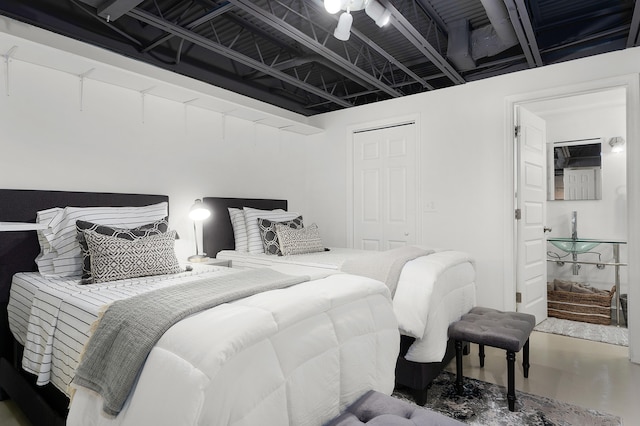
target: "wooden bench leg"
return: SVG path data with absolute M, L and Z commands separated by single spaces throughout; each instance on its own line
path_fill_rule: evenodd
M 515 393 L 515 352 L 511 351 L 507 351 L 507 356 L 508 378 L 508 390 L 507 395 L 509 410 L 511 411 L 515 411 L 515 402 L 516 398 Z
M 529 360 L 529 340 L 528 338 L 523 347 L 523 363 L 524 377 L 528 379 L 529 367 L 530 367 Z
M 456 390 L 458 395 L 463 395 L 463 342 L 458 340 L 455 341 L 456 357 Z
M 480 344 L 479 347 L 479 355 L 480 367 L 482 368 L 484 367 L 485 355 L 485 348 L 483 344 Z

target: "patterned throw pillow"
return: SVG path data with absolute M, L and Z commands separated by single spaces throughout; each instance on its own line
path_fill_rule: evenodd
M 131 240 L 152 235 L 155 235 L 167 232 L 169 227 L 168 222 L 168 216 L 163 219 L 131 229 L 119 228 L 112 227 L 81 220 L 76 220 L 77 238 L 82 256 L 82 273 L 81 284 L 88 284 L 93 282 L 91 270 L 91 259 L 87 242 L 84 233 L 87 230 L 92 230 L 99 234 L 104 235 Z
M 258 219 L 261 218 L 268 219 L 273 221 L 280 222 L 294 219 L 300 215 L 300 213 L 294 212 L 290 212 L 279 209 L 270 211 L 268 210 L 262 210 L 245 207 L 243 209 L 245 219 L 248 242 L 248 253 L 263 253 L 264 251 L 263 245 L 258 224 Z
M 317 225 L 315 223 L 306 228 L 297 229 L 293 229 L 287 226 L 276 224 L 276 231 L 281 251 L 283 255 L 287 255 L 300 254 L 325 251 Z
M 265 253 L 271 255 L 283 255 L 280 249 L 276 232 L 276 224 L 280 224 L 295 229 L 303 228 L 303 216 L 299 216 L 293 220 L 282 222 L 275 222 L 268 219 L 260 218 L 258 219 L 258 223 Z
M 91 269 L 94 283 L 112 281 L 138 277 L 179 273 L 181 269 L 175 254 L 174 246 L 176 235 L 176 230 L 131 240 L 100 234 L 91 230 L 84 231 L 91 258 Z

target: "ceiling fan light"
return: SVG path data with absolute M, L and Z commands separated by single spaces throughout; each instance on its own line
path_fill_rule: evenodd
M 347 12 L 343 12 L 340 17 L 338 23 L 334 32 L 334 37 L 338 39 L 343 41 L 347 41 L 350 36 L 350 32 L 353 20 L 353 18 L 351 14 Z
M 324 6 L 326 11 L 331 14 L 334 14 L 338 12 L 342 9 L 342 0 L 324 0 Z
M 389 22 L 392 13 L 388 10 L 376 0 L 370 0 L 365 7 L 365 11 L 368 16 L 375 21 L 378 26 L 382 27 Z

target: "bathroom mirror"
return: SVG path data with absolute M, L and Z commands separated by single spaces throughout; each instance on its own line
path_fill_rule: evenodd
M 550 143 L 547 151 L 548 189 L 548 200 L 600 200 L 602 196 L 602 185 L 601 154 L 602 138 L 567 141 L 562 141 Z

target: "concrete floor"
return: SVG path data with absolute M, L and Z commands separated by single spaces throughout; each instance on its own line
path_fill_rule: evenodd
M 640 424 L 640 405 L 638 398 L 640 394 L 640 365 L 629 363 L 627 347 L 618 346 L 561 336 L 547 333 L 533 332 L 530 341 L 530 372 L 528 380 L 522 377 L 521 355 L 518 353 L 516 372 L 516 389 L 522 391 L 621 416 L 625 425 Z M 478 350 L 477 345 L 472 345 L 471 356 L 464 357 L 464 370 L 465 376 L 506 386 L 506 360 L 504 351 L 486 347 L 485 368 L 479 369 Z M 0 402 L 0 426 L 29 426 L 29 423 L 11 401 Z M 450 372 L 455 372 L 455 362 L 447 367 Z

